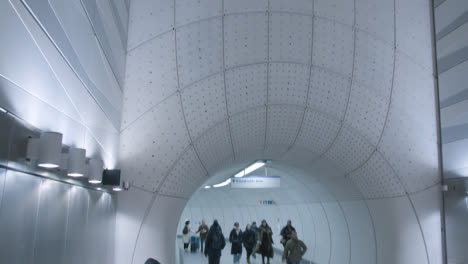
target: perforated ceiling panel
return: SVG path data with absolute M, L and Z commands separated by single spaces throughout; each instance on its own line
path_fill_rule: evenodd
M 316 0 L 315 3 L 314 8 L 315 15 L 319 17 L 323 17 L 342 23 L 349 25 L 354 25 L 354 2 L 347 0 Z
M 264 106 L 248 111 L 242 112 L 232 117 L 230 122 L 233 141 L 234 150 L 237 155 L 243 152 L 254 153 L 261 153 L 264 148 L 265 140 L 266 120 L 265 118 L 266 114 L 266 110 Z
M 279 0 L 270 0 L 270 10 L 275 11 L 292 12 L 305 14 L 309 15 L 313 15 L 313 9 L 314 1 L 312 0 L 291 0 L 287 1 Z
M 181 27 L 176 30 L 177 54 L 179 81 L 180 87 L 182 88 L 188 85 L 212 74 L 222 71 L 223 53 L 222 30 L 222 20 L 216 17 L 215 19 L 205 20 Z
M 182 92 L 182 101 L 189 131 L 192 138 L 198 138 L 205 129 L 212 126 L 216 123 L 227 118 L 227 116 L 224 83 L 222 74 L 217 74 L 202 80 L 186 88 Z
M 227 15 L 224 20 L 225 26 L 224 39 L 225 37 L 225 62 L 226 68 L 230 68 L 234 66 L 243 65 L 266 61 L 268 52 L 267 48 L 268 38 L 268 15 L 265 13 L 250 13 L 246 14 Z
M 309 96 L 308 101 L 308 107 L 314 110 L 329 114 L 339 119 L 343 119 L 348 101 L 350 89 L 350 78 L 323 68 L 313 67 L 311 72 Z
M 382 0 L 355 0 L 356 10 L 356 27 L 357 27 L 375 36 L 380 39 L 385 41 L 392 45 L 394 44 L 394 1 Z
M 330 20 L 321 18 L 314 18 L 313 55 L 312 61 L 314 65 L 330 69 L 335 72 L 343 74 L 350 77 L 353 69 L 354 41 L 354 36 L 353 27 Z
M 195 143 L 195 149 L 199 155 L 202 162 L 208 170 L 215 168 L 217 164 L 221 162 L 225 159 L 233 155 L 233 151 L 230 137 L 230 133 L 227 121 L 223 121 L 206 131 Z
M 154 191 L 160 182 L 190 142 L 184 120 L 178 94 L 172 96 L 156 107 L 151 110 L 135 122 L 121 133 L 121 148 L 122 172 L 123 176 L 138 186 Z
M 326 157 L 333 161 L 337 162 L 337 166 L 341 167 L 347 173 L 352 171 L 363 165 L 375 150 L 375 148 L 362 136 L 355 130 L 348 126 L 344 125 L 341 130 L 334 142 L 332 146 L 325 154 Z
M 132 0 L 132 5 L 130 11 L 129 21 L 128 48 L 131 49 L 138 45 L 140 45 L 151 38 L 159 35 L 173 28 L 174 26 L 174 20 L 173 16 L 174 12 L 174 1 L 168 0 L 158 0 L 154 1 L 140 0 Z
M 405 194 L 405 189 L 395 173 L 379 152 L 377 150 L 372 156 L 364 165 L 349 175 L 352 180 L 359 189 L 365 198 L 377 198 L 399 196 Z
M 264 106 L 267 102 L 266 96 L 267 96 L 267 64 L 256 64 L 226 71 L 225 77 L 226 81 L 226 91 L 229 113 L 231 115 L 248 109 L 253 107 Z
M 331 116 L 328 116 L 322 113 L 311 110 L 307 110 L 305 114 L 303 124 L 302 122 L 302 127 L 296 142 L 296 145 L 310 150 L 311 151 L 318 154 L 323 154 L 332 143 L 336 137 L 341 125 L 339 121 L 335 119 Z
M 366 197 L 371 198 L 398 195 L 423 189 L 438 182 L 436 131 L 429 20 L 428 3 L 422 0 L 403 1 L 339 0 L 279 0 L 169 1 L 133 0 L 131 8 L 121 140 L 121 159 L 123 175 L 139 186 L 154 191 L 160 185 L 162 193 L 184 197 L 190 195 L 191 189 L 178 188 L 184 178 L 195 184 L 205 173 L 228 172 L 229 167 L 250 163 L 256 159 L 271 159 L 280 163 L 304 155 L 303 162 L 295 164 L 307 172 L 309 161 L 318 158 L 329 166 L 336 166 L 345 171 Z M 354 189 L 350 191 L 341 197 L 353 197 Z
M 148 45 L 138 47 L 127 54 L 127 70 L 125 86 L 124 104 L 122 124 L 125 127 L 152 107 L 156 105 L 176 91 L 178 86 L 177 82 L 174 34 L 170 33 L 153 39 L 148 42 Z
M 178 26 L 186 24 L 208 18 L 213 17 L 219 16 L 223 13 L 222 8 L 222 1 L 216 0 L 201 0 L 197 1 L 189 0 L 179 0 L 175 1 L 176 5 L 176 25 Z
M 276 105 L 268 107 L 267 134 L 266 140 L 267 144 L 266 151 L 269 156 L 280 154 L 288 148 L 292 146 L 297 135 L 301 124 L 304 112 L 304 108 L 291 105 Z
M 188 198 L 197 187 L 206 179 L 207 173 L 204 169 L 197 156 L 193 147 L 190 147 L 181 157 L 176 164 L 173 170 L 169 174 L 165 180 L 161 188 L 161 193 L 169 195 L 185 197 Z
M 272 13 L 270 17 L 270 28 L 275 28 L 275 31 L 269 31 L 269 59 L 272 61 L 290 61 L 301 62 L 305 64 L 309 64 L 311 59 L 312 31 L 312 16 L 308 16 L 286 13 Z
M 271 63 L 269 69 L 269 79 L 268 102 L 270 104 L 283 104 L 306 105 L 307 94 L 309 85 L 309 75 L 310 67 L 306 65 L 286 63 Z

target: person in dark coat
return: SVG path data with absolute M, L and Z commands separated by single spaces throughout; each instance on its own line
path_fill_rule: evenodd
M 234 223 L 234 227 L 231 232 L 229 237 L 229 241 L 231 244 L 231 253 L 233 256 L 233 262 L 234 264 L 239 263 L 241 257 L 242 251 L 242 232 L 239 226 L 238 222 Z
M 283 248 L 284 248 L 287 242 L 291 239 L 292 235 L 292 233 L 296 231 L 292 224 L 291 220 L 288 220 L 287 225 L 282 229 L 280 234 L 281 234 L 282 237 L 281 242 L 282 246 L 283 244 Z
M 250 225 L 248 223 L 245 230 L 243 233 L 243 244 L 246 250 L 247 259 L 247 263 L 250 264 L 251 264 L 250 257 L 254 248 L 256 241 L 256 235 L 254 231 L 252 230 Z
M 225 241 L 224 236 L 217 220 L 214 220 L 213 225 L 211 226 L 206 239 L 205 244 L 205 253 L 204 251 L 205 257 L 209 257 L 209 264 L 218 264 L 220 263 L 221 251 L 224 249 L 225 245 Z
M 267 257 L 267 264 L 270 264 L 270 258 L 273 258 L 273 241 L 272 237 L 273 233 L 271 229 L 267 223 L 266 220 L 262 220 L 262 224 L 258 230 L 258 242 L 256 247 L 252 254 L 259 253 L 261 253 L 262 257 L 262 263 L 265 264 L 265 257 Z

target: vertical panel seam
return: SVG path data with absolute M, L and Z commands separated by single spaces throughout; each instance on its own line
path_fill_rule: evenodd
M 222 60 L 223 80 L 225 98 L 225 102 L 227 121 L 231 146 L 232 147 L 233 159 L 236 160 L 236 155 L 233 142 L 232 131 L 230 122 L 230 118 L 228 104 L 227 92 L 226 81 L 226 77 L 225 56 L 225 21 L 224 6 L 225 0 L 222 0 L 222 14 L 221 18 L 222 26 Z

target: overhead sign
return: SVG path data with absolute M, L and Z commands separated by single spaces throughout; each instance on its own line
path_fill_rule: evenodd
M 243 177 L 238 177 L 240 178 L 232 177 L 231 180 L 231 188 L 280 188 L 280 176 L 247 176 Z

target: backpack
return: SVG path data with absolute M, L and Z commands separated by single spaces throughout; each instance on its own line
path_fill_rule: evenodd
M 223 237 L 222 238 L 222 233 L 218 231 L 216 231 L 215 233 L 214 231 L 213 238 L 212 247 L 213 249 L 217 249 L 221 250 L 224 249 L 225 245 L 225 241 Z
M 185 235 L 188 234 L 188 228 L 186 225 L 183 230 L 183 234 Z

